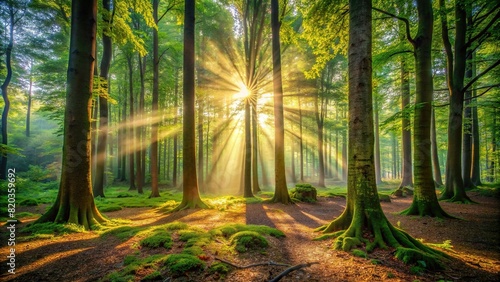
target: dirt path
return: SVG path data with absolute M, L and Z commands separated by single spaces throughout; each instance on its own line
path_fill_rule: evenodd
M 225 223 L 240 223 L 266 225 L 279 229 L 285 233 L 287 237 L 281 239 L 271 238 L 271 246 L 266 253 L 226 258 L 237 264 L 244 265 L 257 262 L 274 261 L 292 265 L 309 262 L 319 263 L 293 272 L 280 281 L 433 281 L 441 280 L 454 281 L 499 281 L 500 267 L 500 199 L 484 197 L 472 193 L 471 198 L 480 204 L 474 205 L 464 205 L 441 203 L 444 209 L 451 214 L 459 217 L 464 220 L 442 220 L 438 219 L 400 216 L 394 213 L 402 210 L 410 204 L 411 198 L 393 199 L 392 203 L 381 203 L 388 218 L 394 225 L 399 226 L 415 237 L 423 239 L 429 243 L 441 243 L 446 240 L 451 240 L 453 250 L 445 251 L 453 257 L 448 263 L 449 267 L 445 272 L 413 274 L 409 267 L 394 259 L 389 251 L 377 251 L 369 255 L 369 259 L 356 257 L 348 253 L 331 250 L 331 241 L 311 241 L 319 234 L 312 232 L 315 228 L 329 222 L 343 211 L 345 204 L 345 198 L 323 198 L 316 204 L 300 204 L 289 206 L 270 204 L 255 204 L 234 206 L 224 211 L 208 210 L 183 211 L 168 215 L 156 209 L 144 208 L 126 209 L 106 214 L 111 218 L 131 219 L 133 226 L 151 226 L 176 221 L 181 221 L 207 230 Z M 134 237 L 126 241 L 110 236 L 102 238 L 93 232 L 63 235 L 56 239 L 38 240 L 16 244 L 16 275 L 6 275 L 5 258 L 2 254 L 2 275 L 0 281 L 95 281 L 110 272 L 120 269 L 125 256 L 138 250 L 132 246 L 139 240 Z M 242 270 L 234 270 L 226 277 L 226 281 L 266 281 L 280 273 L 285 267 L 261 266 Z M 199 276 L 178 281 L 211 281 Z M 5 255 L 9 249 L 3 244 L 0 252 Z M 374 264 L 370 259 L 377 259 L 378 264 Z

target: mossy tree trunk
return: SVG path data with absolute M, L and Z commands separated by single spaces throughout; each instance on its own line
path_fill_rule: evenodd
M 71 20 L 71 38 L 67 79 L 66 102 L 64 124 L 63 160 L 61 177 L 58 195 L 54 204 L 43 216 L 38 219 L 36 223 L 51 222 L 72 223 L 81 225 L 90 230 L 93 225 L 106 222 L 95 206 L 92 190 L 91 175 L 91 155 L 90 124 L 92 101 L 93 75 L 95 60 L 96 29 L 97 17 L 97 1 L 72 0 Z
M 403 155 L 402 164 L 402 180 L 399 187 L 401 189 L 404 187 L 413 186 L 412 172 L 411 141 L 410 117 L 405 111 L 410 105 L 410 86 L 409 73 L 407 64 L 405 56 L 401 60 L 400 72 L 401 74 L 401 106 L 403 113 L 402 122 L 402 151 Z
M 195 0 L 185 0 L 184 30 L 183 73 L 184 71 L 183 80 L 183 197 L 180 205 L 171 211 L 176 211 L 188 208 L 206 208 L 207 206 L 200 198 L 198 183 L 196 161 L 195 117 Z
M 275 192 L 271 201 L 278 203 L 288 204 L 292 203 L 291 199 L 288 192 L 285 173 L 284 136 L 283 94 L 281 69 L 280 35 L 279 35 L 281 23 L 279 19 L 279 5 L 278 0 L 271 0 L 271 17 L 272 39 L 273 78 L 274 109 L 275 127 Z
M 437 217 L 449 217 L 441 208 L 437 199 L 435 188 L 435 184 L 432 175 L 431 136 L 431 125 L 433 90 L 432 67 L 432 59 L 431 52 L 433 28 L 433 13 L 431 0 L 422 0 L 417 2 L 418 16 L 418 31 L 414 40 L 408 35 L 410 41 L 413 45 L 414 49 L 415 63 L 416 87 L 416 93 L 414 121 L 414 141 L 415 145 L 414 156 L 414 195 L 412 205 L 401 213 L 405 215 L 415 215 Z
M 396 256 L 408 263 L 415 262 L 418 257 L 434 267 L 439 264 L 436 256 L 437 252 L 425 246 L 404 232 L 392 226 L 385 216 L 380 205 L 376 184 L 374 162 L 374 138 L 372 92 L 372 25 L 371 0 L 350 0 L 349 19 L 350 26 L 349 35 L 348 63 L 349 75 L 349 114 L 348 177 L 348 191 L 346 208 L 340 216 L 329 224 L 319 228 L 324 232 L 336 232 L 338 236 L 335 243 L 335 248 L 347 251 L 357 246 L 366 244 L 366 248 L 370 253 L 375 247 L 385 248 L 389 246 L 396 248 Z M 425 0 L 429 8 L 431 7 L 430 0 Z M 421 5 L 421 0 L 417 2 Z M 423 9 L 419 8 L 419 13 Z

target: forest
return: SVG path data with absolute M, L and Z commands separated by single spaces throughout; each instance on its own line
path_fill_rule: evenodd
M 500 126 L 500 2 L 488 0 L 183 0 L 0 0 L 1 157 L 0 162 L 1 281 L 500 281 Z

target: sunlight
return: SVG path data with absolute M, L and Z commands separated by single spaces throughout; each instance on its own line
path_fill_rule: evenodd
M 239 92 L 238 92 L 233 95 L 233 99 L 236 101 L 238 101 L 248 99 L 251 97 L 251 92 L 247 87 L 246 85 L 241 82 L 239 83 L 238 84 L 239 88 Z

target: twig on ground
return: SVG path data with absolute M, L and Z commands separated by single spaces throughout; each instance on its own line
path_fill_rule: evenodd
M 314 264 L 319 264 L 319 262 L 311 262 L 309 263 L 299 264 L 288 268 L 281 273 L 277 276 L 269 281 L 270 282 L 276 282 L 278 281 L 289 273 L 296 270 L 306 267 L 308 267 Z
M 277 263 L 273 261 L 264 262 L 247 265 L 243 266 L 235 264 L 229 261 L 222 259 L 223 258 L 214 257 L 215 260 L 218 260 L 229 265 L 239 269 L 244 269 L 259 266 L 269 265 L 278 266 L 283 266 L 290 267 L 290 265 L 289 264 Z

